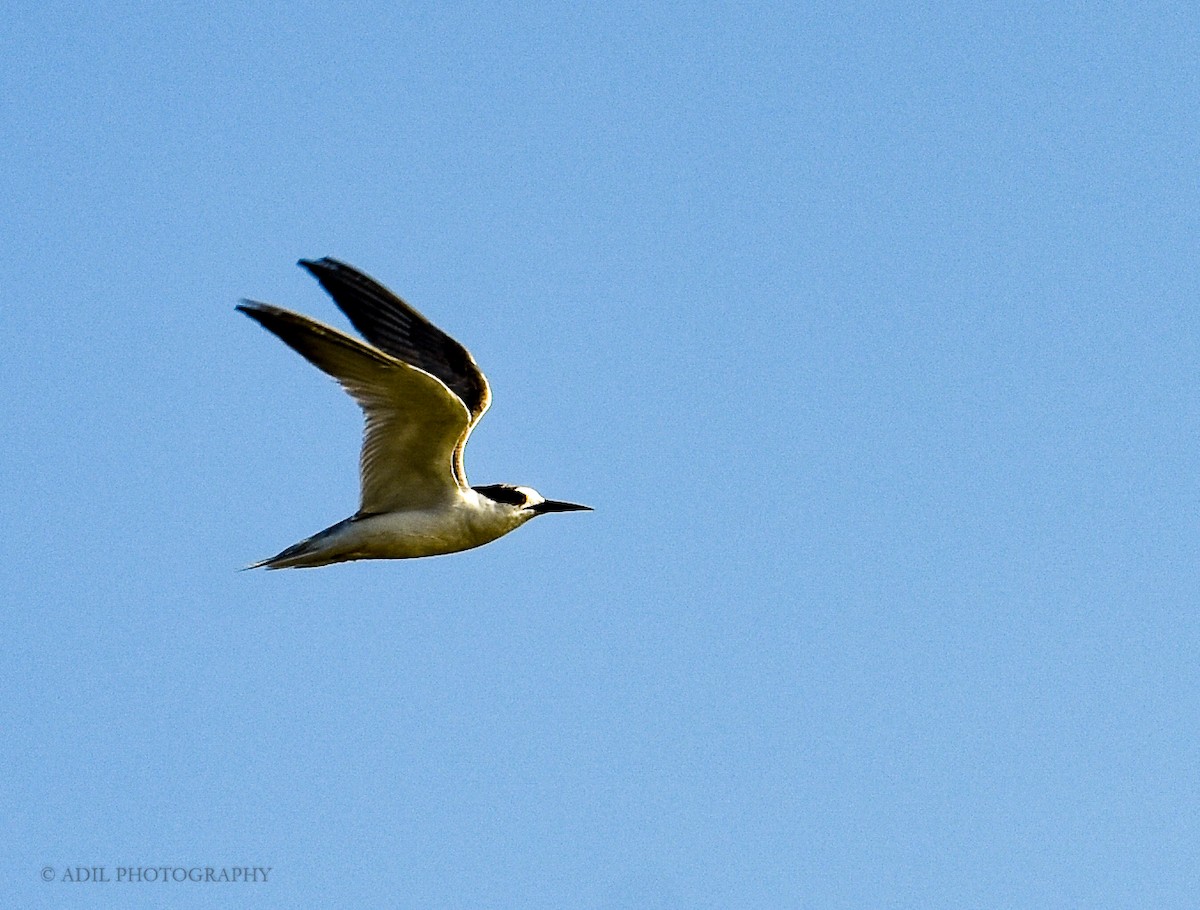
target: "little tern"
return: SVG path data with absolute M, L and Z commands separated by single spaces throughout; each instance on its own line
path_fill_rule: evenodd
M 545 513 L 590 510 L 588 506 L 546 499 L 530 487 L 501 484 L 469 486 L 464 466 L 464 449 L 470 434 L 492 401 L 489 384 L 468 351 L 392 292 L 353 267 L 331 258 L 300 260 L 369 343 L 297 313 L 268 304 L 246 300 L 236 307 L 340 384 L 364 411 L 365 425 L 360 461 L 360 510 L 344 520 L 248 568 L 308 568 L 355 560 L 411 558 L 452 553 L 487 544 Z

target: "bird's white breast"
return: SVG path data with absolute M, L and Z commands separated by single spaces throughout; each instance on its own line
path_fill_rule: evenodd
M 399 511 L 361 517 L 347 524 L 328 541 L 329 550 L 347 554 L 344 558 L 411 558 L 456 552 L 486 544 L 515 529 L 532 517 L 509 509 L 500 508 L 472 491 L 467 491 L 456 501 L 438 509 Z

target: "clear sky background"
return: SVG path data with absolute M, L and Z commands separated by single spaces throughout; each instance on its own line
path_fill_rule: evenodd
M 391 4 L 44 4 L 17 4 L 0 27 L 0 206 L 5 243 L 0 276 L 3 656 L 0 660 L 0 903 L 11 907 L 816 908 L 1194 907 L 1200 890 L 1199 280 L 1200 15 L 1191 4 Z M 245 295 L 347 325 L 296 258 L 342 257 L 390 286 L 474 351 L 496 396 L 468 451 L 472 482 L 517 482 L 597 509 L 547 517 L 484 549 L 448 557 L 276 573 L 236 571 L 355 511 L 360 414 L 336 386 L 232 308 Z M 93 866 L 271 866 L 268 884 L 68 884 L 64 871 Z

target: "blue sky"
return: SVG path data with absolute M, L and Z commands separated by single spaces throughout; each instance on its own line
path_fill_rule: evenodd
M 894 4 L 519 5 L 369 4 L 346 7 L 39 3 L 10 11 L 0 35 L 0 192 L 7 243 L 0 298 L 4 647 L 0 892 L 22 907 L 1188 907 L 1199 891 L 1200 695 L 1197 241 L 1200 18 L 1188 5 Z M 276 573 L 236 571 L 351 513 L 357 505 L 358 410 L 334 385 L 232 308 L 250 296 L 346 325 L 295 259 L 330 255 L 354 263 L 394 289 L 473 350 L 496 394 L 468 454 L 472 482 L 518 482 L 597 511 L 547 517 L 488 547 L 451 557 Z M 271 867 L 268 883 L 232 885 L 62 882 L 75 866 Z

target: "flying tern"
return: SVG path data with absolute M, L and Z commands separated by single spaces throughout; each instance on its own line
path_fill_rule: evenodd
M 545 513 L 590 510 L 588 506 L 547 499 L 530 487 L 505 484 L 469 486 L 464 465 L 464 450 L 470 434 L 492 401 L 489 384 L 468 351 L 389 290 L 353 267 L 331 258 L 298 262 L 317 279 L 369 344 L 303 315 L 268 304 L 245 300 L 237 307 L 341 385 L 364 411 L 365 425 L 360 461 L 361 497 L 356 514 L 248 568 L 310 568 L 352 560 L 410 558 L 445 554 L 485 545 Z

